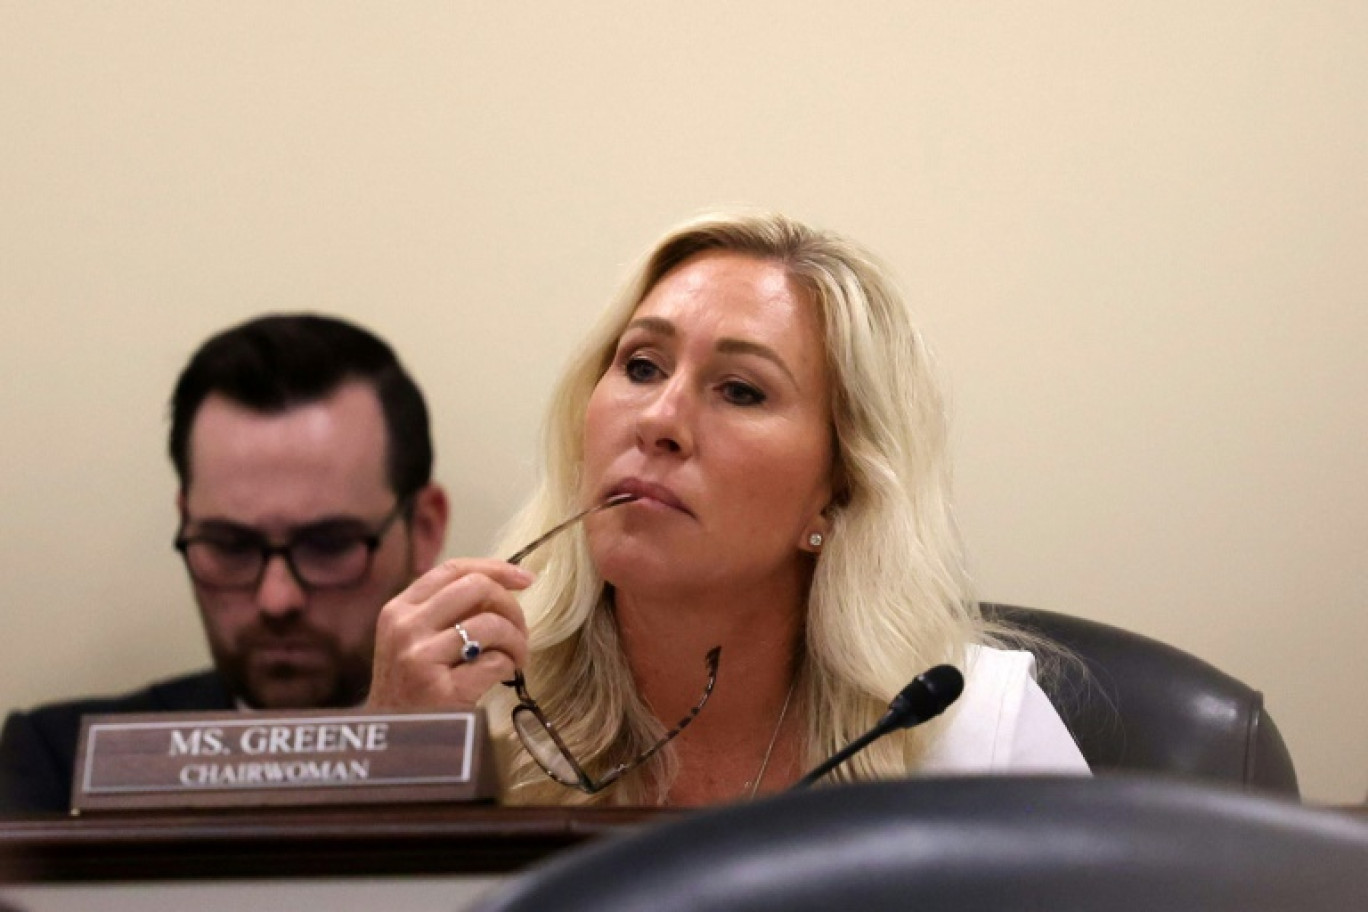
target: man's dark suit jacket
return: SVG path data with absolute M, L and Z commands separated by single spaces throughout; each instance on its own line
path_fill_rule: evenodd
M 212 670 L 155 683 L 149 687 L 120 697 L 87 699 L 45 705 L 28 712 L 14 712 L 6 719 L 0 742 L 0 813 L 68 812 L 70 805 L 71 784 L 81 718 L 85 714 L 216 711 L 233 709 L 233 701 L 218 675 Z

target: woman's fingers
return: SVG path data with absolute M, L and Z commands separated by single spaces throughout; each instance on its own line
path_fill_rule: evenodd
M 514 667 L 520 667 L 526 662 L 528 651 L 528 639 L 525 631 L 501 615 L 485 612 L 464 619 L 458 623 L 466 632 L 468 640 L 480 644 L 480 654 L 475 660 L 466 660 L 463 655 L 465 641 L 453 625 L 429 640 L 425 645 L 429 651 L 424 660 L 453 667 L 464 664 L 477 664 L 502 653 Z
M 434 630 L 451 627 L 456 623 L 480 613 L 490 613 L 502 616 L 526 635 L 526 623 L 522 610 L 511 589 L 502 582 L 482 573 L 471 573 L 450 581 L 427 597 L 415 610 L 421 617 L 420 622 Z
M 462 559 L 447 561 L 427 573 L 383 608 L 377 622 L 371 691 L 366 705 L 371 708 L 471 708 L 489 688 L 512 676 L 514 670 L 526 661 L 528 650 L 526 621 L 513 593 L 527 587 L 534 577 L 525 571 L 501 561 Z M 465 643 L 455 626 L 460 623 L 469 639 L 480 643 L 481 655 L 468 662 L 463 655 Z
M 473 573 L 481 574 L 508 589 L 518 591 L 527 587 L 536 578 L 530 572 L 520 567 L 495 559 L 456 558 L 447 560 L 437 565 L 413 582 L 400 597 L 415 603 L 424 602 L 441 589 L 453 582 Z

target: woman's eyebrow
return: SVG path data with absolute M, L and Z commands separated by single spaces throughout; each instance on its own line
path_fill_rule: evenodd
M 748 340 L 732 338 L 724 338 L 718 341 L 716 348 L 720 353 L 729 354 L 745 354 L 757 356 L 768 360 L 777 366 L 789 379 L 795 386 L 799 385 L 797 379 L 778 353 L 773 349 L 763 344 Z
M 671 337 L 677 334 L 673 323 L 663 318 L 646 316 L 634 319 L 624 327 L 623 334 L 631 330 L 642 330 Z
M 716 346 L 717 352 L 725 354 L 743 354 L 761 357 L 775 364 L 789 379 L 795 386 L 799 385 L 797 379 L 777 351 L 767 345 L 749 340 L 726 337 L 719 340 Z M 671 338 L 678 335 L 675 325 L 670 321 L 660 317 L 647 316 L 634 319 L 624 329 L 623 334 L 633 330 L 640 330 Z

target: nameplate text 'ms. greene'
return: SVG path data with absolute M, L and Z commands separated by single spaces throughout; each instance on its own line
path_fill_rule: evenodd
M 96 810 L 432 801 L 481 801 L 497 797 L 497 780 L 483 712 L 373 714 L 330 711 L 182 713 L 93 716 L 84 718 L 73 784 L 73 811 Z

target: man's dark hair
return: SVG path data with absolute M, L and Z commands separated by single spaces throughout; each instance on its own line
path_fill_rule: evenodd
M 214 335 L 197 350 L 179 377 L 172 397 L 169 451 L 184 492 L 190 487 L 189 438 L 194 419 L 204 400 L 216 393 L 252 410 L 270 415 L 326 398 L 348 381 L 364 381 L 374 389 L 382 407 L 387 433 L 387 471 L 390 485 L 401 500 L 429 484 L 433 457 L 428 414 L 422 394 L 387 343 L 365 329 L 340 319 L 313 314 L 275 314 L 259 317 Z

